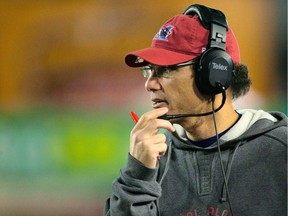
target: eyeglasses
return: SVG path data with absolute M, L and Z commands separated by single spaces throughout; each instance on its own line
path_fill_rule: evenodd
M 141 68 L 141 72 L 144 78 L 147 78 L 151 76 L 152 75 L 157 78 L 164 77 L 164 76 L 172 71 L 185 66 L 192 65 L 196 62 L 193 61 L 189 61 L 187 62 L 178 64 L 169 66 L 163 66 L 149 65 L 142 67 Z

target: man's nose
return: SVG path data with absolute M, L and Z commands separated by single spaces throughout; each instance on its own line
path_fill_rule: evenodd
M 154 76 L 153 75 L 153 74 L 149 76 L 145 83 L 145 89 L 148 91 L 156 91 L 160 89 L 161 89 L 161 85 L 159 81 L 159 78 Z

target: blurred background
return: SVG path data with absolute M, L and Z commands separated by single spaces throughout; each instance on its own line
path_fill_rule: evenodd
M 150 1 L 146 0 L 27 0 L 0 0 L 0 119 L 0 215 L 67 215 L 80 216 L 101 215 L 105 200 L 110 195 L 112 180 L 119 176 L 119 171 L 125 164 L 129 147 L 129 134 L 134 124 L 128 113 L 133 110 L 139 114 L 151 109 L 149 96 L 144 89 L 144 80 L 138 71 L 127 67 L 123 61 L 125 53 L 149 46 L 152 38 L 167 19 L 182 12 L 192 3 L 204 4 L 220 9 L 226 14 L 230 25 L 237 37 L 241 50 L 241 62 L 248 65 L 253 84 L 253 88 L 248 95 L 235 102 L 236 108 L 250 108 L 281 111 L 287 114 L 287 0 L 233 0 L 210 1 L 206 0 L 191 1 L 165 0 Z

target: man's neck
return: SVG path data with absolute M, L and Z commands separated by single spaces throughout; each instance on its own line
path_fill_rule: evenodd
M 187 133 L 188 138 L 195 141 L 200 140 L 202 140 L 215 136 L 216 132 L 215 129 L 215 125 L 213 117 L 213 115 L 208 115 L 210 116 L 206 116 L 197 118 L 188 118 L 186 122 L 183 125 L 183 126 Z M 226 130 L 232 126 L 238 119 L 239 117 L 238 113 L 235 111 L 231 101 L 228 101 L 228 103 L 226 102 L 222 109 L 215 113 L 216 122 L 217 126 L 217 130 L 218 134 Z

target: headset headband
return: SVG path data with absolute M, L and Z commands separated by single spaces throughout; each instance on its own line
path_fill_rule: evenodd
M 194 4 L 190 6 L 182 13 L 185 15 L 194 15 L 194 14 L 198 15 L 201 22 L 204 28 L 210 30 L 210 41 L 209 46 L 210 48 L 215 47 L 224 50 L 226 49 L 226 33 L 228 29 L 228 25 L 224 13 L 218 10 L 206 7 L 202 5 L 196 4 Z

